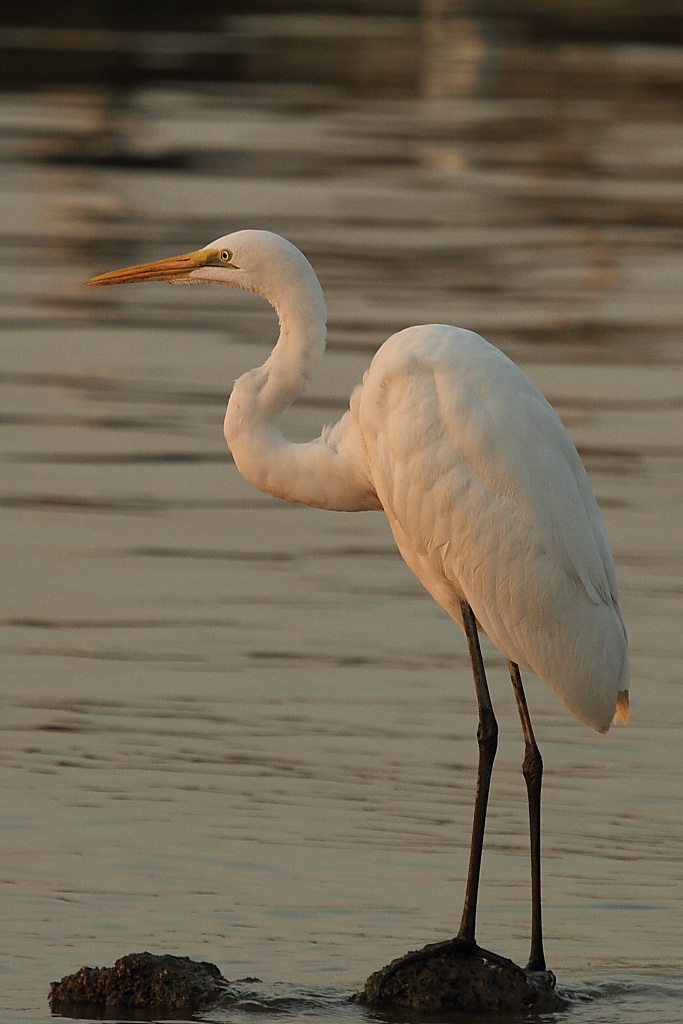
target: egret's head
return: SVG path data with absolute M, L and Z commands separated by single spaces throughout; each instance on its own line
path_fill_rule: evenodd
M 106 285 L 153 281 L 163 281 L 175 284 L 216 283 L 260 293 L 271 299 L 292 282 L 313 273 L 305 257 L 287 240 L 271 232 L 254 230 L 243 230 L 218 238 L 200 250 L 113 271 L 88 279 L 86 285 Z

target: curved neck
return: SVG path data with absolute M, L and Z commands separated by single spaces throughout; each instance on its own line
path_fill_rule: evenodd
M 278 275 L 276 287 L 259 289 L 259 293 L 271 303 L 278 315 L 280 331 L 277 342 L 265 363 L 243 375 L 234 384 L 225 415 L 224 434 L 236 465 L 242 476 L 260 490 L 288 500 L 307 501 L 301 474 L 291 470 L 292 449 L 304 447 L 287 442 L 281 432 L 281 414 L 305 391 L 311 372 L 324 351 L 326 342 L 326 307 L 321 287 L 309 263 L 301 256 L 298 265 L 283 267 Z
M 225 416 L 224 433 L 238 470 L 245 479 L 258 489 L 277 497 L 319 508 L 351 511 L 380 507 L 362 460 L 358 455 L 361 445 L 346 446 L 341 437 L 348 418 L 343 419 L 334 432 L 326 431 L 316 440 L 301 444 L 291 443 L 283 437 L 280 424 L 283 411 L 304 392 L 315 363 L 323 354 L 326 341 L 326 309 L 321 287 L 311 267 L 301 255 L 301 262 L 279 278 L 279 287 L 271 295 L 264 289 L 261 293 L 275 307 L 280 323 L 279 339 L 269 357 L 263 365 L 245 374 L 235 382 Z
M 304 392 L 313 369 L 324 353 L 326 342 L 326 305 L 321 286 L 311 267 L 307 265 L 308 273 L 305 278 L 296 277 L 285 282 L 276 295 L 263 294 L 277 312 L 280 330 L 276 345 L 261 369 L 265 372 L 266 378 L 259 392 L 260 410 L 265 419 L 279 426 L 280 415 L 292 402 Z

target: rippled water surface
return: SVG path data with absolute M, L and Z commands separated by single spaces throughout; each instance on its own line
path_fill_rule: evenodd
M 195 248 L 226 231 L 248 226 L 279 230 L 305 249 L 320 274 L 330 306 L 330 349 L 308 395 L 288 416 L 291 437 L 307 438 L 344 409 L 345 399 L 383 337 L 406 324 L 443 320 L 479 330 L 515 358 L 555 403 L 586 461 L 615 553 L 633 660 L 632 724 L 602 738 L 571 720 L 541 684 L 530 678 L 527 691 L 546 764 L 544 855 L 547 953 L 561 986 L 577 996 L 565 1019 L 581 1024 L 667 1024 L 683 1020 L 682 631 L 683 365 L 681 120 L 668 99 L 472 100 L 460 104 L 358 101 L 307 88 L 157 86 L 124 95 L 49 92 L 0 96 L 5 137 L 0 215 L 3 340 L 0 361 L 2 453 L 2 807 L 0 1011 L 5 1024 L 44 1024 L 49 981 L 142 948 L 212 960 L 230 978 L 259 977 L 245 1006 L 204 1015 L 209 1021 L 250 1020 L 258 1010 L 315 1021 L 369 1017 L 345 1001 L 370 972 L 406 950 L 453 933 L 459 920 L 476 765 L 475 707 L 463 637 L 403 566 L 381 514 L 337 515 L 287 505 L 251 490 L 232 467 L 221 432 L 230 380 L 265 357 L 277 331 L 273 314 L 256 298 L 217 289 L 82 289 L 82 280 L 107 269 Z M 481 943 L 523 962 L 527 951 L 529 909 L 521 739 L 503 660 L 486 647 L 502 738 L 493 784 L 479 923 Z

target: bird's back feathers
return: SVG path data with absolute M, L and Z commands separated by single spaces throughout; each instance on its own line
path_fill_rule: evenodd
M 404 330 L 390 338 L 376 355 L 364 382 L 358 412 L 371 477 L 404 559 L 432 595 L 458 622 L 462 596 L 472 607 L 480 625 L 505 656 L 539 675 L 577 718 L 604 732 L 616 715 L 623 721 L 625 704 L 618 694 L 628 688 L 625 634 L 618 601 L 613 562 L 595 498 L 576 450 L 554 410 L 518 367 L 475 333 L 441 325 L 430 325 Z

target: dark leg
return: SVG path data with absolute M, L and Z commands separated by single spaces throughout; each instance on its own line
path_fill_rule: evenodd
M 469 604 L 463 600 L 461 606 L 473 673 L 479 712 L 479 724 L 477 736 L 479 747 L 478 772 L 468 873 L 465 898 L 461 923 L 457 939 L 474 946 L 477 902 L 488 798 L 493 765 L 497 748 L 498 728 L 491 701 L 481 653 L 475 617 Z
M 479 761 L 469 865 L 464 905 L 459 932 L 454 939 L 432 944 L 401 958 L 386 970 L 378 984 L 378 997 L 388 982 L 407 967 L 445 955 L 457 949 L 465 956 L 482 954 L 488 961 L 508 964 L 512 963 L 491 952 L 482 950 L 475 943 L 476 911 L 487 807 L 493 765 L 497 748 L 498 728 L 491 701 L 482 658 L 474 613 L 468 603 L 462 600 L 461 607 L 472 667 L 479 712 L 479 725 L 477 735 L 479 747 Z
M 509 668 L 522 726 L 525 744 L 525 752 L 523 764 L 523 772 L 527 787 L 529 810 L 532 896 L 532 923 L 530 956 L 527 970 L 542 971 L 546 970 L 542 934 L 541 882 L 541 793 L 543 765 L 541 755 L 535 740 L 519 669 L 516 663 L 509 661 Z

